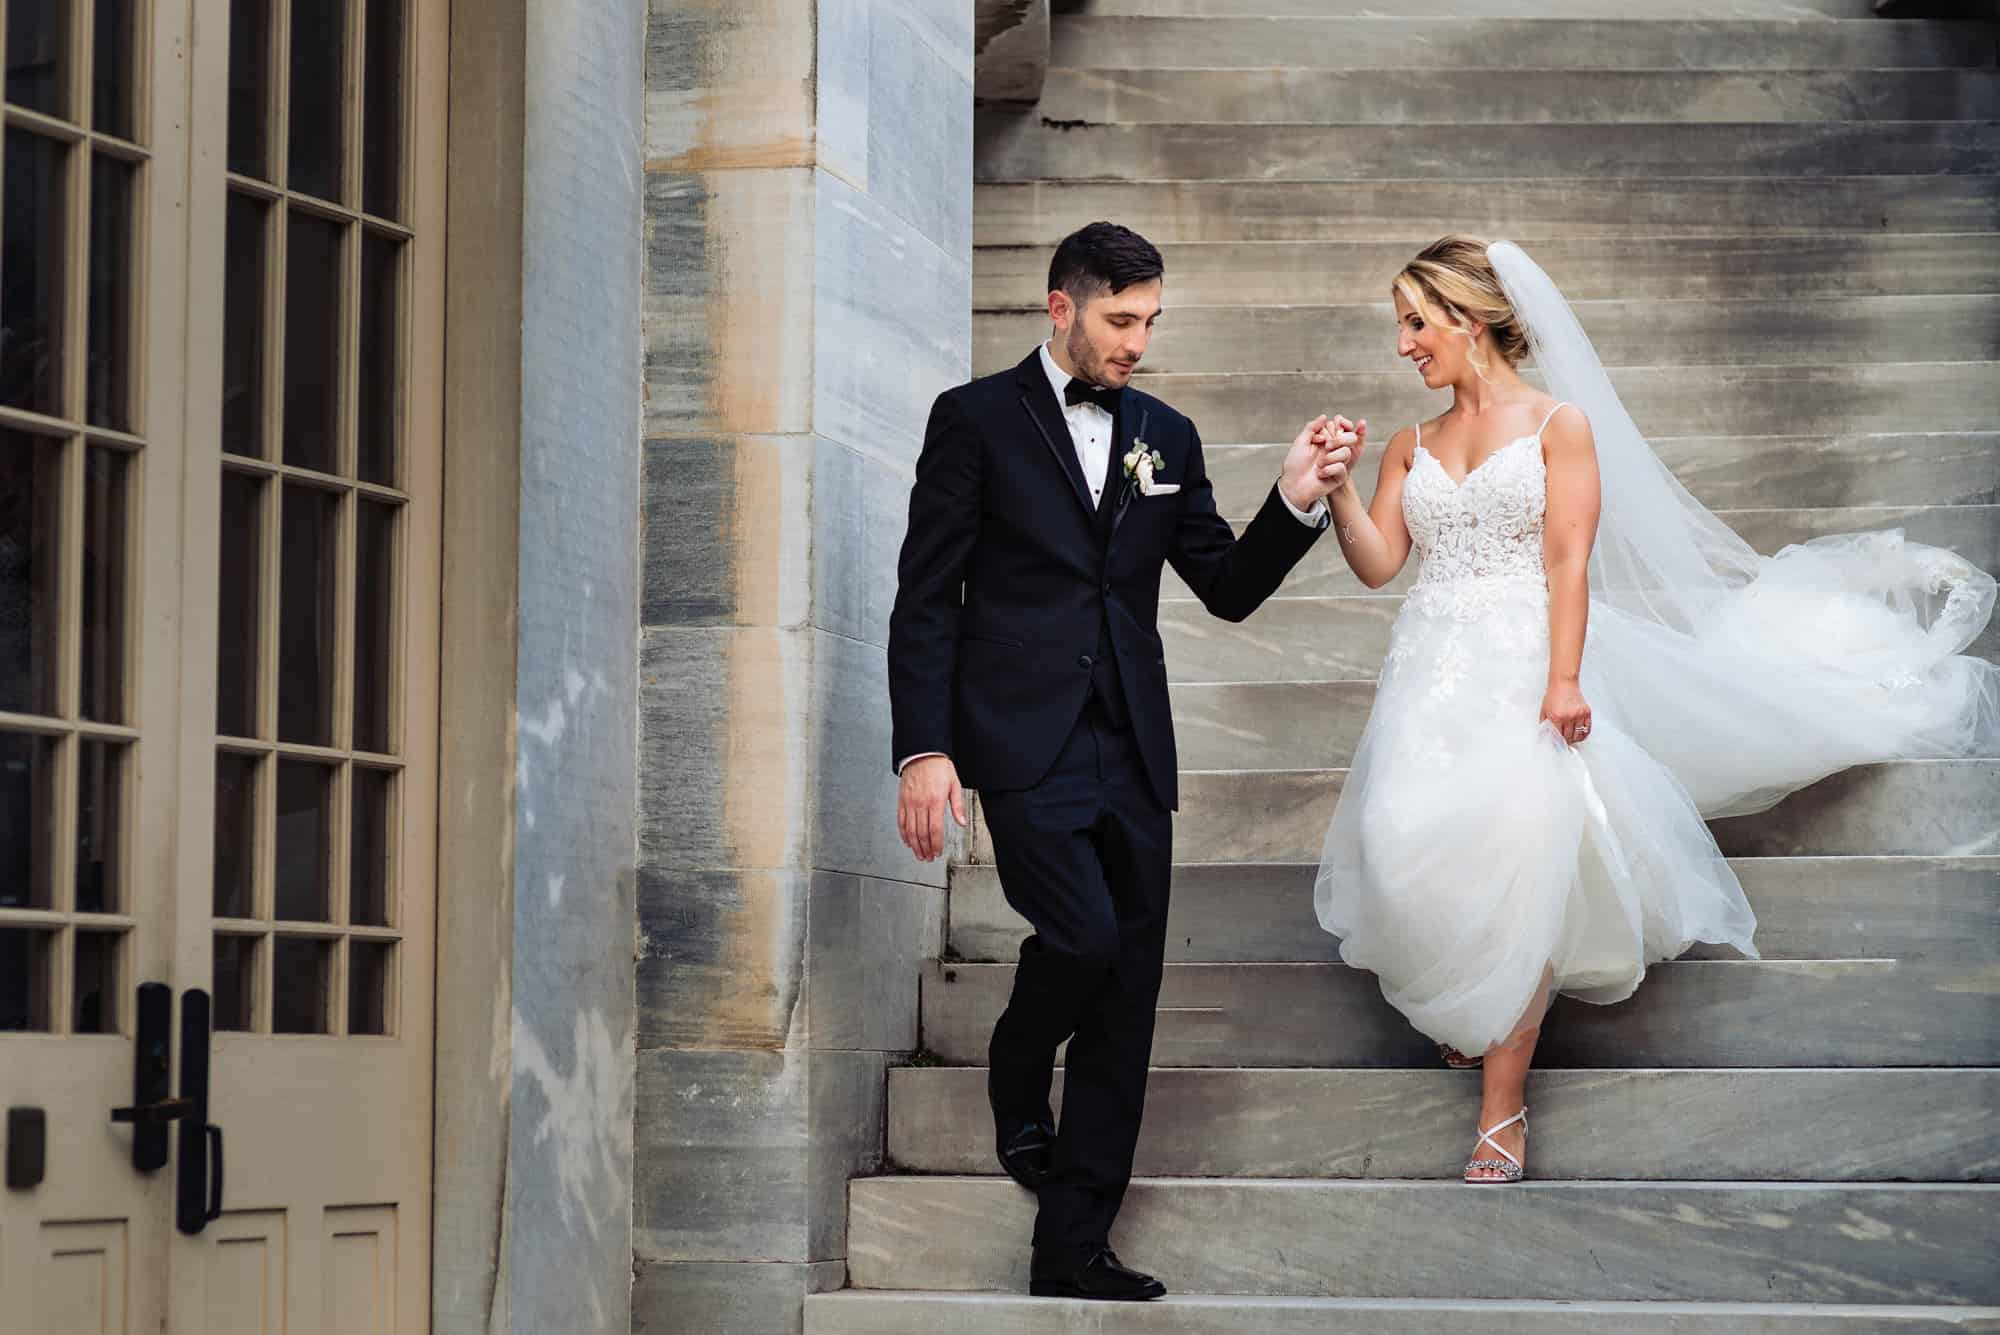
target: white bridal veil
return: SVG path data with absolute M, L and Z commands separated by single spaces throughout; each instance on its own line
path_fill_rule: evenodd
M 1487 254 L 1528 334 L 1532 357 L 1549 393 L 1582 409 L 1592 427 L 1601 478 L 1602 517 L 1590 568 L 1592 603 L 1583 687 L 1595 708 L 1613 707 L 1622 727 L 1675 773 L 1705 815 L 1739 814 L 1768 807 L 1795 789 L 1852 764 L 1901 758 L 1968 756 L 2000 752 L 2000 666 L 1964 654 L 1987 624 L 1995 599 L 1995 579 L 1949 551 L 1907 542 L 1900 529 L 1820 537 L 1763 557 L 1675 480 L 1632 421 L 1570 306 L 1548 276 L 1517 244 L 1501 240 Z

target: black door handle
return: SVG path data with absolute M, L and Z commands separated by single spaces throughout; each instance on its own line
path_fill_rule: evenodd
M 169 1098 L 170 1085 L 171 991 L 165 983 L 147 982 L 137 987 L 136 1022 L 134 1050 L 133 1096 L 131 1106 L 111 1110 L 111 1121 L 133 1125 L 131 1156 L 135 1171 L 153 1172 L 164 1166 L 168 1157 L 168 1124 L 192 1115 L 192 1106 L 187 1100 Z
M 222 1145 L 220 1128 L 208 1122 L 210 1001 L 207 991 L 189 988 L 182 996 L 180 1100 L 190 1105 L 180 1124 L 176 1189 L 176 1225 L 183 1234 L 198 1234 L 222 1212 Z

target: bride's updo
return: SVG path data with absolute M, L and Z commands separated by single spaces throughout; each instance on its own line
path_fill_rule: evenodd
M 1476 321 L 1491 332 L 1498 351 L 1510 366 L 1517 365 L 1529 352 L 1528 338 L 1487 255 L 1488 242 L 1475 237 L 1456 234 L 1444 237 L 1423 249 L 1397 276 L 1392 286 L 1428 321 L 1469 335 L 1468 324 Z

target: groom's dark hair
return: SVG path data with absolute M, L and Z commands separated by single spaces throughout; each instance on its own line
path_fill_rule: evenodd
M 1114 294 L 1134 284 L 1161 278 L 1165 269 L 1161 255 L 1153 245 L 1133 230 L 1107 221 L 1097 221 L 1070 234 L 1059 243 L 1050 266 L 1047 291 L 1063 290 L 1080 306 L 1105 288 Z

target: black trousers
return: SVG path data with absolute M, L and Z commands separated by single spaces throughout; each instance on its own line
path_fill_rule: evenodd
M 1002 1109 L 1026 1116 L 1046 1116 L 1056 1049 L 1067 1040 L 1063 1110 L 1050 1176 L 1042 1187 L 1033 1243 L 1039 1248 L 1078 1250 L 1104 1245 L 1129 1182 L 1142 1115 L 1163 961 L 1172 849 L 1171 813 L 1157 800 L 1142 770 L 1134 736 L 1092 702 L 1079 718 L 1050 772 L 1032 789 L 980 794 L 1006 898 L 1035 929 L 1024 942 L 1010 1002 L 996 1025 L 989 1050 L 991 1087 Z

